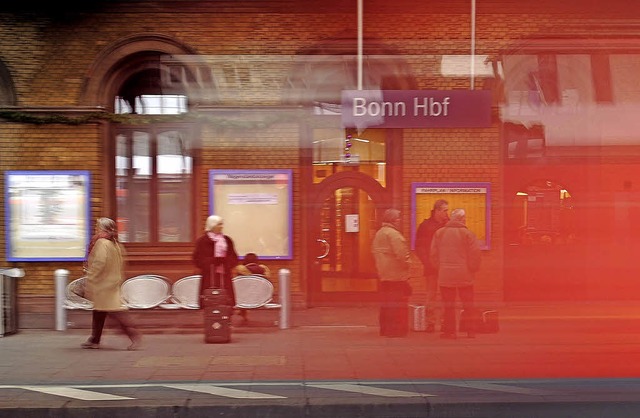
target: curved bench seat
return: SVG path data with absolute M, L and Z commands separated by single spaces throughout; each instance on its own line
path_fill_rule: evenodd
M 181 278 L 171 285 L 169 279 L 163 276 L 149 274 L 135 276 L 124 281 L 121 288 L 123 304 L 132 309 L 149 309 L 159 307 L 165 309 L 199 309 L 199 294 L 201 275 L 192 275 Z M 232 280 L 236 297 L 236 309 L 279 309 L 283 307 L 280 303 L 273 302 L 274 286 L 267 278 L 259 275 L 235 276 Z M 66 309 L 76 309 L 93 310 L 93 302 L 84 298 L 84 286 L 86 278 L 82 277 L 71 282 L 66 286 L 66 299 L 64 305 Z
M 272 301 L 274 288 L 272 283 L 264 277 L 259 275 L 247 275 L 234 277 L 232 280 L 236 297 L 236 307 L 243 309 L 255 309 L 263 307 Z
M 157 275 L 140 275 L 125 280 L 121 286 L 123 303 L 128 307 L 134 309 L 148 309 L 156 307 L 168 300 L 172 296 L 170 291 L 171 285 L 167 278 Z

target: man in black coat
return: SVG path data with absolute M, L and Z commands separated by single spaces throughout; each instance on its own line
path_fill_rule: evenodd
M 431 264 L 430 257 L 430 253 L 431 245 L 435 232 L 446 224 L 449 220 L 448 209 L 448 202 L 443 199 L 438 199 L 434 204 L 430 217 L 422 221 L 417 230 L 416 234 L 415 247 L 416 253 L 423 265 L 423 274 L 425 278 L 426 286 L 426 314 L 427 332 L 435 332 L 436 313 L 435 315 L 438 284 L 438 272 L 436 267 Z

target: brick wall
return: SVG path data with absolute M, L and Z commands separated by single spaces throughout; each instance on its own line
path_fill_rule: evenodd
M 343 1 L 262 1 L 196 2 L 106 2 L 88 9 L 72 9 L 63 4 L 55 17 L 35 13 L 13 14 L 0 7 L 0 59 L 11 75 L 19 106 L 77 107 L 89 78 L 91 65 L 114 44 L 134 35 L 161 34 L 193 49 L 199 54 L 288 55 L 337 39 L 353 40 L 352 54 L 356 53 L 356 6 Z M 500 248 L 504 228 L 500 203 L 503 199 L 498 122 L 492 128 L 463 130 L 425 129 L 404 129 L 402 210 L 410 211 L 410 183 L 417 181 L 487 181 L 491 183 L 494 206 L 491 215 L 492 249 L 484 253 L 484 266 L 479 283 L 480 288 L 499 290 L 502 281 Z M 467 54 L 470 48 L 470 31 L 469 1 L 456 0 L 419 2 L 389 1 L 366 1 L 364 21 L 365 54 L 369 40 L 381 40 L 394 53 L 405 58 L 419 89 L 469 89 L 469 78 L 442 78 L 438 71 L 438 57 L 442 54 Z M 493 56 L 529 37 L 552 36 L 568 38 L 587 38 L 593 36 L 637 36 L 635 15 L 629 12 L 630 2 L 573 2 L 491 0 L 478 2 L 476 30 L 476 53 Z M 104 209 L 102 172 L 104 164 L 100 131 L 98 125 L 21 124 L 2 122 L 0 126 L 0 170 L 31 169 L 87 169 L 91 171 L 92 218 L 102 215 Z M 298 127 L 285 123 L 259 129 L 218 131 L 215 126 L 203 126 L 202 178 L 206 179 L 209 168 L 294 168 L 294 203 L 300 200 Z M 20 282 L 20 294 L 53 294 L 52 275 L 55 268 L 70 268 L 69 263 L 29 263 L 29 275 Z M 282 267 L 291 268 L 294 278 L 302 275 L 302 261 L 298 258 L 291 262 L 274 263 L 274 270 Z M 202 224 L 208 210 L 208 189 L 205 181 L 200 189 Z M 294 206 L 294 230 L 302 229 L 300 208 Z M 80 275 L 80 265 L 71 265 L 71 277 Z M 293 291 L 302 292 L 304 285 L 295 279 Z M 294 251 L 299 254 L 300 237 L 294 236 Z M 4 259 L 4 242 L 0 240 L 0 259 Z M 483 88 L 483 81 L 477 78 L 475 88 Z
M 97 124 L 90 124 L 78 126 L 60 125 L 32 125 L 0 123 L 0 168 L 3 172 L 7 170 L 89 170 L 91 174 L 92 217 L 101 216 L 102 198 L 102 172 L 103 162 L 99 130 Z M 53 275 L 54 271 L 61 268 L 68 269 L 71 277 L 78 277 L 82 274 L 81 263 L 51 262 L 12 263 L 13 265 L 25 269 L 27 275 L 18 281 L 20 295 L 51 295 L 55 294 Z M 3 209 L 0 213 L 0 236 L 5 237 L 5 213 Z M 3 238 L 0 242 L 0 251 L 5 261 L 6 243 Z M 5 199 L 3 175 L 3 190 L 0 196 L 0 204 L 4 208 Z

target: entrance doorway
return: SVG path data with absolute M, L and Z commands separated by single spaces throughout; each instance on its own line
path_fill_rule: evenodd
M 355 306 L 373 303 L 378 300 L 378 280 L 370 247 L 371 241 L 379 225 L 379 220 L 389 201 L 387 191 L 374 179 L 360 172 L 352 171 L 344 171 L 332 175 L 313 187 L 311 206 L 312 212 L 308 222 L 308 248 L 312 249 L 309 253 L 308 267 L 310 305 L 319 306 L 335 306 L 342 305 Z

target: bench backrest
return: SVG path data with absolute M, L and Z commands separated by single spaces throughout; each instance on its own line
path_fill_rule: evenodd
M 65 303 L 65 307 L 69 309 L 74 309 L 93 310 L 93 302 L 85 298 L 85 285 L 86 277 L 82 277 L 72 281 L 66 286 L 65 293 L 66 298 Z
M 127 307 L 137 309 L 147 309 L 157 307 L 171 297 L 171 285 L 166 277 L 155 275 L 139 275 L 126 280 L 122 285 L 121 288 L 123 302 Z
M 237 276 L 233 278 L 233 282 L 236 299 L 236 305 L 238 308 L 251 309 L 259 308 L 270 302 L 273 298 L 274 286 L 269 280 L 262 276 L 258 275 L 246 275 L 244 276 Z
M 172 285 L 171 292 L 171 300 L 176 304 L 185 309 L 199 309 L 199 296 L 201 277 L 200 275 L 191 275 L 178 280 Z

